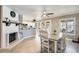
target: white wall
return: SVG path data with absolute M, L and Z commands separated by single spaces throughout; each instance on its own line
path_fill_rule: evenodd
M 2 48 L 6 48 L 7 41 L 6 36 L 6 34 L 16 32 L 20 31 L 19 30 L 18 26 L 14 25 L 16 24 L 11 24 L 10 26 L 6 26 L 6 24 L 4 23 L 2 23 Z M 18 14 L 19 13 L 15 12 L 16 13 L 16 17 L 14 18 L 13 19 L 10 15 L 10 11 L 11 11 L 13 10 L 5 6 L 2 6 L 2 20 L 5 20 L 5 17 L 9 18 L 9 19 L 14 21 L 18 21 Z M 17 37 L 17 39 L 18 39 L 18 38 Z
M 4 21 L 6 16 L 7 17 L 10 19 L 14 21 L 18 21 L 18 13 L 16 13 L 16 17 L 14 18 L 13 19 L 10 15 L 10 11 L 13 11 L 11 9 L 5 6 L 3 6 L 3 19 Z M 17 32 L 18 30 L 18 26 L 15 26 L 15 24 L 11 24 L 8 28 L 8 26 L 3 29 L 8 33 Z
M 25 15 L 24 13 L 23 18 L 23 22 L 27 21 L 25 22 L 30 21 L 34 21 L 32 20 L 37 18 L 33 15 L 27 15 L 29 14 Z
M 32 17 L 34 16 L 31 16 L 23 15 L 23 23 L 28 24 L 28 26 L 36 27 L 35 26 L 35 24 L 36 23 L 32 22 L 34 18 Z

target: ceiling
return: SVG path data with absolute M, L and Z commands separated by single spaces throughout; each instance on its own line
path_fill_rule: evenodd
M 27 20 L 31 20 L 35 19 L 39 20 L 41 16 L 44 9 L 46 9 L 47 12 L 50 12 L 55 13 L 51 16 L 49 17 L 54 17 L 64 15 L 76 13 L 79 13 L 79 5 L 6 5 L 10 8 L 11 8 L 21 14 L 26 15 L 24 16 L 28 19 L 25 20 L 29 19 Z

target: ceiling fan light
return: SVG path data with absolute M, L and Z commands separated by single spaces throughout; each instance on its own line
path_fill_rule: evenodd
M 43 15 L 43 17 L 46 17 L 46 15 Z
M 42 12 L 45 14 L 46 14 L 46 11 Z

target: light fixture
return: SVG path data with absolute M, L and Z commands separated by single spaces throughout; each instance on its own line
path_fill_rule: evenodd
M 48 13 L 46 9 L 44 7 L 44 9 L 42 13 L 41 17 L 50 17 L 48 16 L 55 14 L 53 13 Z
M 36 19 L 33 19 L 33 22 L 36 22 Z
M 44 17 L 46 17 L 45 13 L 43 16 Z
M 42 13 L 42 17 L 46 17 L 46 10 L 44 9 Z

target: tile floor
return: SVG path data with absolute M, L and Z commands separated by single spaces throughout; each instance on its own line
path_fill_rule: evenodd
M 79 44 L 75 43 L 74 43 L 70 40 L 66 40 L 66 46 L 65 53 L 79 53 Z

